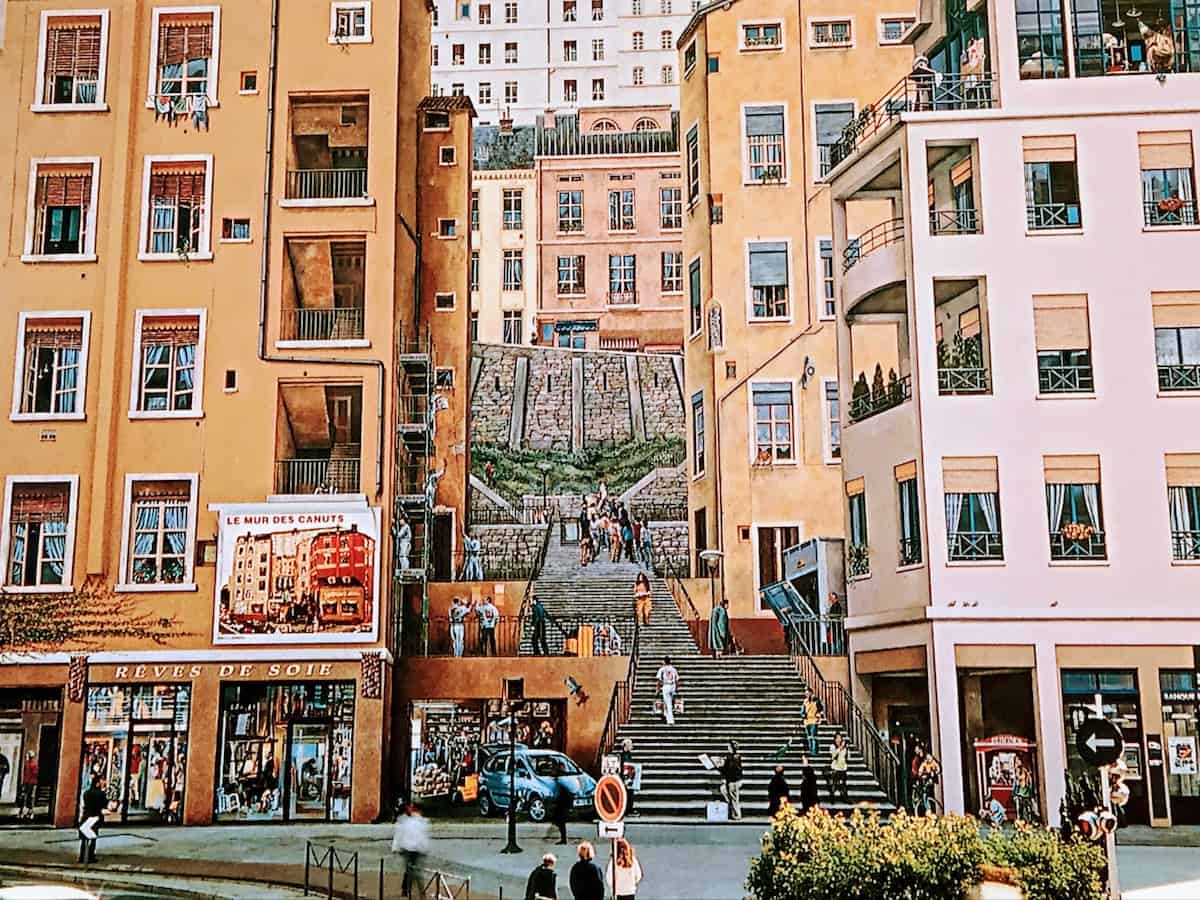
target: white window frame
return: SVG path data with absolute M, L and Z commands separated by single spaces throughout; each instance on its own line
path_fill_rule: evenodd
M 777 99 L 742 102 L 739 106 L 739 128 L 742 162 L 742 179 L 744 185 L 788 186 L 791 182 L 793 171 L 791 160 L 790 110 L 786 100 Z M 783 131 L 784 151 L 783 155 L 784 177 L 777 181 L 766 182 L 760 179 L 752 179 L 750 173 L 750 158 L 748 137 L 746 130 L 745 112 L 748 107 L 777 106 L 782 107 L 784 120 Z
M 452 291 L 439 291 L 434 293 L 434 312 L 451 312 L 455 311 L 457 304 L 456 292 Z M 450 306 L 439 306 L 439 298 L 450 297 Z
M 798 432 L 801 416 L 798 402 L 797 379 L 785 377 L 769 377 L 763 376 L 750 379 L 747 384 L 748 457 L 750 465 L 754 466 L 757 461 L 756 438 L 756 430 L 757 424 L 755 416 L 754 389 L 756 385 L 773 384 L 788 384 L 791 396 L 791 458 L 781 460 L 773 457 L 768 468 L 796 466 L 800 464 L 799 455 L 801 451 Z
M 477 89 L 477 93 L 478 101 L 480 106 L 490 106 L 492 103 L 492 88 L 490 82 L 479 82 Z M 486 89 L 486 98 L 485 95 L 485 87 Z
M 903 35 L 899 40 L 884 39 L 884 26 L 885 22 L 901 20 L 909 22 L 904 35 L 915 25 L 916 17 L 911 11 L 906 13 L 898 13 L 882 14 L 877 17 L 877 27 L 878 45 L 883 46 L 902 46 L 905 42 Z
M 606 84 L 604 78 L 592 78 L 592 102 L 604 102 L 606 94 Z
M 209 69 L 207 94 L 210 107 L 219 106 L 218 95 L 221 27 L 221 6 L 212 6 L 181 6 L 155 7 L 152 12 L 148 71 L 146 108 L 153 109 L 157 86 L 158 68 L 157 64 L 159 31 L 159 22 L 162 15 L 211 13 L 213 35 Z
M 146 250 L 150 230 L 151 204 L 150 190 L 152 166 L 156 163 L 182 162 L 203 163 L 205 170 L 205 196 L 199 232 L 201 246 L 187 254 L 187 261 L 209 261 L 213 259 L 211 235 L 213 175 L 213 156 L 209 154 L 172 154 L 168 155 L 145 155 L 143 168 L 138 259 L 147 262 L 160 262 L 181 261 L 177 252 L 153 253 Z
M 328 44 L 373 43 L 372 30 L 372 5 L 370 0 L 336 0 L 330 4 L 330 22 Z M 340 37 L 336 36 L 337 26 L 337 16 L 340 11 L 363 9 L 365 24 L 365 34 L 360 36 L 346 36 Z
M 138 308 L 135 314 L 128 417 L 132 420 L 149 419 L 189 419 L 204 418 L 203 400 L 207 313 L 206 308 L 160 309 Z M 195 359 L 193 363 L 193 407 L 189 410 L 142 410 L 138 408 L 141 380 L 143 324 L 145 318 L 185 318 L 198 318 L 199 331 Z
M 692 394 L 689 405 L 690 418 L 689 441 L 691 448 L 690 481 L 696 481 L 705 477 L 707 462 L 707 438 L 708 424 L 705 406 L 704 392 L 700 390 Z M 697 432 L 695 416 L 697 398 L 699 398 L 700 413 L 703 417 L 700 434 L 701 442 L 699 457 L 697 453 Z M 703 465 L 697 466 L 698 460 Z
M 836 272 L 834 272 L 834 295 L 831 299 L 834 304 L 834 313 L 830 315 L 825 314 L 825 306 L 826 300 L 824 288 L 824 274 L 822 270 L 821 244 L 823 240 L 832 242 L 832 235 L 818 235 L 813 241 L 813 252 L 815 283 L 813 289 L 818 305 L 818 320 L 825 321 L 837 321 L 837 285 Z
M 847 49 L 855 47 L 857 36 L 857 24 L 854 16 L 830 16 L 808 17 L 807 24 L 808 45 L 810 49 L 820 50 L 835 49 Z M 817 43 L 814 38 L 816 25 L 835 25 L 837 24 L 848 24 L 850 36 L 848 41 L 833 43 Z
M 703 194 L 702 173 L 702 160 L 699 123 L 698 119 L 692 121 L 685 132 L 685 139 L 683 147 L 683 168 L 686 208 L 690 211 L 700 202 Z M 697 136 L 694 180 L 693 184 L 692 162 L 689 156 L 689 143 L 693 129 Z M 744 127 L 744 115 L 741 128 L 743 145 L 745 144 Z M 693 185 L 696 189 L 695 197 L 692 193 Z M 744 160 L 743 167 L 745 173 L 746 169 Z M 747 153 L 743 148 L 743 157 Z
M 456 145 L 443 145 L 439 147 L 439 166 L 450 167 L 457 165 L 456 152 Z
M 52 263 L 61 262 L 72 263 L 97 261 L 96 246 L 97 207 L 100 172 L 100 156 L 85 157 L 43 157 L 31 159 L 26 210 L 25 240 L 21 260 L 25 262 Z M 34 226 L 36 218 L 35 209 L 38 166 L 43 165 L 76 165 L 89 164 L 92 172 L 89 203 L 83 252 L 75 254 L 37 254 L 33 252 L 35 239 Z
M 695 38 L 684 48 L 683 58 L 685 63 L 684 70 L 684 79 L 686 80 L 695 70 L 697 63 L 697 44 Z M 691 63 L 687 64 L 690 57 Z
M 796 292 L 794 287 L 795 271 L 793 249 L 791 237 L 758 236 L 752 239 L 747 237 L 744 241 L 743 262 L 745 277 L 746 319 L 748 325 L 765 324 L 787 324 L 794 321 L 795 315 Z M 784 242 L 787 247 L 788 274 L 787 279 L 787 296 L 788 316 L 756 317 L 753 312 L 753 290 L 750 273 L 750 249 L 752 245 Z M 778 381 L 783 379 L 763 379 L 770 381 Z
M 30 421 L 81 421 L 86 419 L 87 378 L 91 312 L 86 310 L 55 311 L 19 312 L 17 327 L 16 357 L 14 361 L 12 403 L 10 418 L 13 422 Z M 24 368 L 26 349 L 26 330 L 28 322 L 40 319 L 79 319 L 81 323 L 81 334 L 80 355 L 77 379 L 77 411 L 72 413 L 21 413 L 25 375 Z
M 195 580 L 195 540 L 198 503 L 198 473 L 127 473 L 125 479 L 120 566 L 120 582 L 114 586 L 114 591 L 121 593 L 193 592 L 198 589 Z M 136 482 L 165 481 L 184 482 L 189 485 L 189 494 L 184 557 L 185 570 L 183 583 L 156 583 L 140 584 L 131 582 L 130 569 L 130 559 L 133 491 Z
M 108 111 L 109 107 L 106 101 L 106 83 L 110 10 L 106 8 L 91 9 L 42 10 L 40 21 L 36 81 L 34 100 L 29 109 L 33 112 L 87 112 Z M 83 17 L 96 16 L 100 18 L 101 33 L 100 38 L 100 58 L 97 78 L 96 101 L 89 104 L 61 104 L 40 102 L 45 90 L 45 70 L 48 29 L 52 19 L 66 17 Z
M 457 225 L 457 220 L 451 217 L 447 218 L 443 217 L 438 219 L 438 226 L 436 231 L 433 236 L 440 240 L 457 240 L 459 236 Z M 443 233 L 443 223 L 451 223 L 453 230 L 452 234 Z
M 851 122 L 859 115 L 859 104 L 857 99 L 852 97 L 836 98 L 821 97 L 810 102 L 810 122 L 812 138 L 813 179 L 814 183 L 825 176 L 820 173 L 820 145 L 818 141 L 817 116 L 819 106 L 826 106 L 850 104 L 853 109 Z
M 743 52 L 779 52 L 785 50 L 786 36 L 783 19 L 752 19 L 738 21 L 738 51 Z M 780 41 L 777 45 L 747 45 L 746 40 L 746 27 L 765 27 L 774 26 L 779 29 Z
M 660 290 L 663 295 L 668 295 L 672 296 L 681 295 L 685 293 L 686 270 L 683 261 L 683 255 L 681 250 L 662 250 L 659 255 L 660 267 Z M 678 257 L 679 268 L 678 275 L 679 286 L 678 290 L 671 290 L 667 288 L 664 277 L 663 254 L 670 253 Z
M 525 291 L 525 256 L 523 248 L 507 248 L 502 250 L 502 255 L 501 259 L 502 269 L 501 289 L 502 293 L 519 293 Z M 510 285 L 508 264 L 510 260 L 516 262 L 519 266 L 512 271 L 520 273 L 520 283 Z
M 669 63 L 661 66 L 660 69 L 660 82 L 665 85 L 675 85 L 674 70 L 674 65 Z
M 823 376 L 820 380 L 820 397 L 823 439 L 823 458 L 826 465 L 841 465 L 841 458 L 832 456 L 832 435 L 831 431 L 832 421 L 829 413 L 827 393 L 828 385 L 833 384 L 838 390 L 839 411 L 844 403 L 840 383 L 836 377 Z
M 604 62 L 606 51 L 604 38 L 593 38 L 591 42 L 592 52 L 592 62 Z
M 519 82 L 515 81 L 505 81 L 504 86 L 505 105 L 519 105 Z M 510 87 L 512 90 L 512 98 L 509 97 Z
M 642 86 L 645 82 L 644 66 L 634 66 L 632 70 L 632 84 L 635 86 Z
M 577 253 L 555 254 L 556 297 L 577 297 L 586 295 L 586 255 Z M 561 270 L 559 263 L 559 258 L 579 259 L 583 261 L 582 273 L 583 277 L 583 285 L 576 278 L 565 284 L 568 290 L 564 290 L 564 283 L 560 278 Z M 581 274 L 576 272 L 573 263 L 571 266 L 572 274 Z
M 672 233 L 682 231 L 685 214 L 685 187 L 681 185 L 670 185 L 664 186 L 659 184 L 659 209 L 660 227 L 662 231 Z M 678 191 L 678 201 L 670 201 L 677 206 L 679 225 L 669 226 L 663 222 L 663 199 L 662 194 L 663 190 L 672 191 Z
M 78 511 L 79 475 L 7 475 L 5 486 L 2 528 L 0 535 L 0 564 L 4 567 L 0 577 L 0 584 L 5 592 L 15 594 L 70 593 L 74 591 L 73 570 L 75 539 Z M 11 525 L 11 509 L 13 490 L 16 484 L 68 484 L 68 504 L 67 530 L 63 563 L 63 585 L 34 585 L 28 586 L 8 584 Z

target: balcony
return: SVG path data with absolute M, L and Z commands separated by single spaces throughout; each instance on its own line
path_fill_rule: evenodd
M 301 495 L 359 493 L 361 481 L 362 390 L 360 386 L 306 382 L 288 382 L 280 385 L 276 434 L 274 489 L 276 493 Z
M 1168 227 L 1197 225 L 1197 212 L 1195 200 L 1185 200 L 1178 198 L 1164 198 L 1159 200 L 1144 201 L 1144 219 L 1146 227 Z
M 369 103 L 365 95 L 336 97 L 323 95 L 310 97 L 292 97 L 289 104 L 290 122 L 290 138 L 286 161 L 285 200 L 307 202 L 311 205 L 362 205 L 368 197 L 367 171 L 368 166 Z
M 922 550 L 920 537 L 902 537 L 899 542 L 899 555 L 898 557 L 900 566 L 911 566 L 920 564 L 922 561 Z
M 367 197 L 367 168 L 352 168 L 350 169 L 313 169 L 291 170 L 287 171 L 286 199 L 312 200 L 361 199 Z
M 991 393 L 989 372 L 986 368 L 978 367 L 960 367 L 956 368 L 938 368 L 938 381 L 939 395 L 961 395 L 984 394 Z
M 861 421 L 898 406 L 911 399 L 912 395 L 911 374 L 896 378 L 893 371 L 892 377 L 885 385 L 879 377 L 873 387 L 867 388 L 864 374 L 860 374 L 849 405 L 849 418 L 852 423 Z
M 1200 391 L 1200 365 L 1194 364 L 1159 364 L 1157 368 L 1159 388 L 1162 391 Z
M 848 245 L 843 252 L 843 273 L 848 272 L 863 259 L 875 252 L 904 240 L 904 221 L 900 218 L 894 218 L 878 224 L 864 232 L 859 238 Z
M 948 559 L 952 562 L 971 562 L 1003 559 L 1003 542 L 1001 532 L 948 532 Z
M 360 308 L 335 309 L 296 309 L 284 310 L 281 325 L 281 340 L 300 342 L 339 342 L 364 339 L 364 311 Z
M 1079 228 L 1081 224 L 1081 212 L 1079 203 L 1038 203 L 1027 206 L 1027 230 L 1032 231 Z
M 903 311 L 905 304 L 905 232 L 903 219 L 891 219 L 870 228 L 844 249 L 842 266 L 844 275 L 842 286 L 844 308 L 849 312 L 877 312 L 885 309 Z
M 610 290 L 607 294 L 607 304 L 610 306 L 635 306 L 639 303 L 638 296 L 638 292 L 635 290 Z
M 975 234 L 979 232 L 979 219 L 977 210 L 969 208 L 962 209 L 930 210 L 930 233 L 935 236 L 948 235 Z
M 337 494 L 358 493 L 360 489 L 361 461 L 358 457 L 359 445 L 349 445 L 339 451 L 347 453 L 346 457 L 310 459 L 291 459 L 275 460 L 275 493 L 280 494 Z
M 830 162 L 834 169 L 842 162 L 854 155 L 865 142 L 888 129 L 906 113 L 937 111 L 990 109 L 996 105 L 995 75 L 968 75 L 907 75 L 878 101 L 868 105 L 845 127 L 839 140 L 831 145 Z
M 1052 365 L 1039 365 L 1039 393 L 1046 394 L 1073 393 L 1091 393 L 1094 389 L 1094 379 L 1091 365 L 1077 365 L 1056 364 Z
M 856 543 L 848 546 L 847 577 L 851 579 L 864 578 L 870 576 L 870 556 L 868 544 Z
M 1057 561 L 1076 561 L 1105 560 L 1107 556 L 1105 536 L 1103 532 L 1086 525 L 1074 527 L 1069 525 L 1058 531 L 1049 533 L 1051 559 Z
M 1191 561 L 1200 560 L 1200 531 L 1172 531 L 1172 559 L 1179 561 Z

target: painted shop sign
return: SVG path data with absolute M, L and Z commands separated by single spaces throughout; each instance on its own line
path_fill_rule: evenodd
M 121 681 L 192 679 L 200 678 L 203 674 L 215 672 L 218 678 L 229 678 L 328 677 L 333 675 L 334 664 L 326 662 L 307 662 L 309 663 L 223 664 L 154 664 L 118 665 L 114 667 L 112 680 Z
M 265 636 L 275 643 L 373 642 L 378 634 L 380 513 L 363 502 L 322 503 L 316 500 L 311 503 L 276 503 L 237 505 L 214 505 L 219 524 L 214 626 L 214 644 L 261 642 Z

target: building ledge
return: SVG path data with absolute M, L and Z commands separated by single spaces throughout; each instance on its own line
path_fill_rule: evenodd
M 198 585 L 193 582 L 174 584 L 127 584 L 123 583 L 114 585 L 113 590 L 117 593 L 177 593 L 194 592 L 198 590 Z
M 349 207 L 371 207 L 375 205 L 375 199 L 369 196 L 360 198 L 335 198 L 313 199 L 279 199 L 279 205 L 284 208 L 326 208 Z
M 313 341 L 293 340 L 281 340 L 275 342 L 275 348 L 280 349 L 355 349 L 368 348 L 372 345 L 369 339 L 352 339 L 350 340 L 337 341 L 317 340 Z

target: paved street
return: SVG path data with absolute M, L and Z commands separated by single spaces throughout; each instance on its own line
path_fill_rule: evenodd
M 195 828 L 111 828 L 104 831 L 100 846 L 101 866 L 177 874 L 181 879 L 218 876 L 242 880 L 294 885 L 302 884 L 306 841 L 359 853 L 363 896 L 374 898 L 380 858 L 384 860 L 388 894 L 399 891 L 401 867 L 390 851 L 391 828 L 384 826 L 293 825 L 289 826 L 234 826 Z M 638 849 L 646 872 L 640 900 L 738 900 L 748 862 L 757 850 L 761 826 L 672 826 L 632 823 L 628 835 Z M 549 828 L 521 825 L 520 840 L 525 852 L 515 856 L 500 855 L 505 833 L 500 823 L 436 823 L 435 848 L 428 860 L 429 867 L 472 877 L 472 897 L 523 896 L 525 876 L 547 849 L 560 853 L 560 871 L 569 868 L 574 848 L 553 846 Z M 1125 900 L 1200 900 L 1200 859 L 1194 831 L 1180 831 L 1170 835 L 1186 846 L 1122 846 L 1120 853 Z M 72 865 L 77 848 L 73 830 L 8 830 L 0 832 L 0 864 Z M 570 829 L 573 841 L 594 835 L 594 827 L 580 823 Z M 1159 844 L 1167 835 L 1157 831 L 1149 837 Z M 337 886 L 348 890 L 351 882 L 339 876 Z

